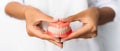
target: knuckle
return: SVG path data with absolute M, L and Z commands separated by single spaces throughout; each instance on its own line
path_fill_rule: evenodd
M 68 17 L 67 20 L 71 22 L 74 21 L 74 17 L 72 16 Z
M 95 33 L 91 33 L 90 36 L 92 38 L 97 37 L 97 32 L 93 32 Z
M 33 37 L 34 36 L 30 28 L 28 27 L 26 27 L 26 31 L 28 35 L 28 36 Z
M 80 38 L 88 39 L 91 38 L 97 37 L 97 32 L 93 32 L 95 33 L 91 33 L 80 36 Z
M 93 26 L 92 30 L 90 31 L 92 32 L 96 32 L 97 30 L 97 26 Z

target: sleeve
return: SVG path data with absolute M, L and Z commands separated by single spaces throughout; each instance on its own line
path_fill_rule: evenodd
M 95 0 L 95 1 L 91 3 L 93 3 L 92 7 L 93 6 L 101 8 L 104 7 L 108 7 L 112 8 L 115 12 L 115 16 L 114 21 L 120 21 L 120 12 L 118 0 Z

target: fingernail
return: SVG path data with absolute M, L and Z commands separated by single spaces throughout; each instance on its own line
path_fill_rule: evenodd
M 56 42 L 60 42 L 60 40 L 59 39 L 55 39 Z
M 61 42 L 65 42 L 65 40 L 61 40 Z

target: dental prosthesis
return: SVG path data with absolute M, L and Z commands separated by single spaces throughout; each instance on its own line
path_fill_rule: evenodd
M 68 22 L 57 21 L 59 22 L 55 22 L 49 23 L 47 30 L 48 35 L 49 35 L 53 37 L 62 38 L 66 37 L 72 33 L 72 28 L 71 30 L 70 23 Z

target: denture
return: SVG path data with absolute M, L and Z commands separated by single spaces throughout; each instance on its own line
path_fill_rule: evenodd
M 57 21 L 59 22 L 55 22 L 49 23 L 47 31 L 48 35 L 52 36 L 53 37 L 63 38 L 69 36 L 72 32 L 72 30 L 70 26 L 69 27 L 70 23 L 69 22 L 65 22 Z

